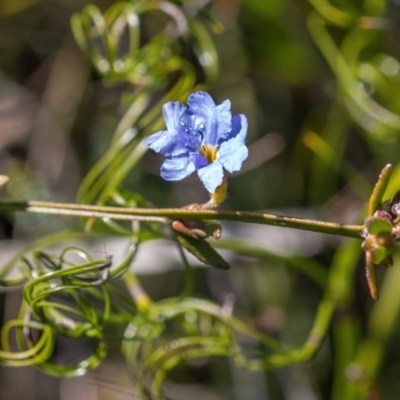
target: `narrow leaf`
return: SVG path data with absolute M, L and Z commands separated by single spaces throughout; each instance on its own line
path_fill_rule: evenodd
M 372 255 L 369 251 L 366 254 L 366 263 L 365 267 L 366 271 L 366 277 L 369 288 L 369 289 L 371 296 L 374 300 L 378 300 L 379 295 L 378 294 L 378 289 L 376 284 L 375 271 L 375 267 L 372 259 Z
M 378 207 L 382 200 L 384 194 L 388 185 L 392 171 L 392 166 L 388 163 L 382 170 L 369 201 L 368 210 L 368 216 L 372 216 L 375 211 Z
M 227 270 L 231 267 L 229 265 L 221 256 L 207 241 L 203 240 L 198 240 L 184 234 L 176 233 L 177 240 L 184 248 L 192 254 L 200 261 L 207 265 L 209 265 L 218 269 Z

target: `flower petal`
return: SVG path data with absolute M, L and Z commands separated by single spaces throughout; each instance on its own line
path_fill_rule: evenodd
M 222 141 L 229 136 L 232 128 L 232 115 L 230 110 L 231 104 L 229 100 L 226 100 L 214 108 L 212 116 L 208 122 L 207 129 L 204 138 L 204 142 L 208 145 L 216 146 Z
M 236 114 L 232 116 L 231 126 L 231 130 L 227 136 L 228 140 L 239 136 L 242 140 L 244 144 L 247 134 L 248 122 L 246 116 L 242 114 Z
M 191 157 L 176 157 L 174 158 L 165 160 L 161 167 L 161 172 L 160 174 L 163 179 L 173 181 L 180 180 L 190 175 L 195 169 L 194 163 L 192 161 Z
M 204 118 L 208 118 L 212 116 L 213 111 L 215 107 L 215 103 L 209 94 L 201 91 L 196 92 L 191 94 L 188 99 L 188 105 L 193 114 Z
M 150 136 L 146 138 L 145 142 L 149 147 L 156 152 L 168 157 L 172 156 L 187 155 L 197 150 L 200 145 L 200 139 L 194 135 L 191 135 L 187 133 L 182 134 L 178 133 L 174 134 L 169 131 L 161 131 Z
M 153 150 L 162 154 L 166 153 L 170 153 L 170 151 L 169 147 L 171 147 L 171 139 L 172 135 L 167 131 L 161 131 L 151 135 L 145 139 L 147 146 Z
M 191 113 L 189 113 L 186 107 L 178 102 L 169 102 L 164 105 L 162 111 L 168 131 L 161 131 L 150 136 L 146 140 L 147 144 L 151 149 L 168 157 L 192 153 L 196 151 L 200 145 L 201 138 L 199 136 L 191 134 L 189 130 L 190 118 Z
M 232 121 L 232 131 L 229 136 L 231 137 L 229 140 L 221 143 L 218 153 L 218 160 L 224 167 L 227 171 L 232 172 L 240 170 L 243 162 L 248 157 L 248 150 L 244 143 L 247 135 L 247 119 L 243 114 L 233 116 Z M 232 137 L 233 136 L 236 132 L 236 135 Z
M 168 130 L 172 133 L 176 133 L 180 132 L 181 128 L 181 119 L 183 115 L 187 109 L 187 107 L 178 102 L 169 102 L 164 104 L 162 109 L 163 117 L 165 121 Z
M 221 164 L 217 161 L 216 161 L 203 168 L 201 168 L 197 171 L 200 178 L 206 188 L 210 193 L 214 193 L 217 187 L 222 183 L 223 179 L 223 169 Z
M 206 157 L 203 155 L 199 153 L 196 153 L 193 158 L 193 161 L 196 169 L 199 169 L 204 167 L 208 165 L 209 163 Z

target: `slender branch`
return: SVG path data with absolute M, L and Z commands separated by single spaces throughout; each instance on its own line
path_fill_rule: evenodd
M 27 202 L 0 202 L 0 211 L 22 211 L 34 213 L 50 214 L 96 218 L 105 218 L 123 220 L 130 220 L 153 221 L 164 223 L 168 223 L 170 219 L 198 219 L 205 220 L 216 219 L 277 226 L 311 231 L 361 239 L 360 235 L 364 227 L 360 225 L 344 225 L 336 223 L 261 213 L 237 211 L 198 210 L 178 209 L 171 209 L 167 208 L 163 209 L 127 208 L 90 205 L 45 202 L 39 201 L 29 201 Z

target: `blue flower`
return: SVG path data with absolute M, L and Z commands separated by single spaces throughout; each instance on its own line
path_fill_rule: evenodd
M 232 115 L 230 109 L 231 103 L 227 100 L 216 106 L 210 95 L 204 92 L 199 91 L 189 95 L 187 107 L 178 102 L 168 102 L 163 107 L 163 115 L 167 129 L 149 136 L 146 140 L 147 145 L 153 150 L 167 157 L 161 167 L 161 175 L 164 179 L 173 181 L 180 180 L 188 176 L 196 170 L 200 179 L 210 193 L 214 193 L 217 187 L 222 183 L 224 174 L 223 168 L 232 173 L 241 169 L 242 164 L 248 155 L 248 150 L 245 144 L 247 129 L 247 119 L 243 114 Z

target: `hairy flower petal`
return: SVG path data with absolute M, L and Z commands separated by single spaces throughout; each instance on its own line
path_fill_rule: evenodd
M 166 180 L 170 180 L 174 181 L 176 180 L 180 180 L 190 175 L 195 170 L 195 166 L 192 161 L 191 157 L 187 157 L 183 156 L 184 157 L 177 157 L 170 159 L 165 160 L 161 167 L 161 177 Z
M 214 193 L 217 187 L 222 183 L 223 179 L 223 169 L 221 164 L 217 161 L 216 161 L 203 168 L 198 169 L 198 173 L 199 177 L 203 183 L 206 188 L 210 193 Z
M 245 144 L 245 140 L 247 132 L 247 119 L 244 115 L 240 114 L 234 116 L 232 119 L 232 131 L 230 135 L 231 138 L 220 145 L 218 161 L 222 164 L 227 171 L 232 172 L 240 170 L 243 162 L 248 157 L 248 150 Z

